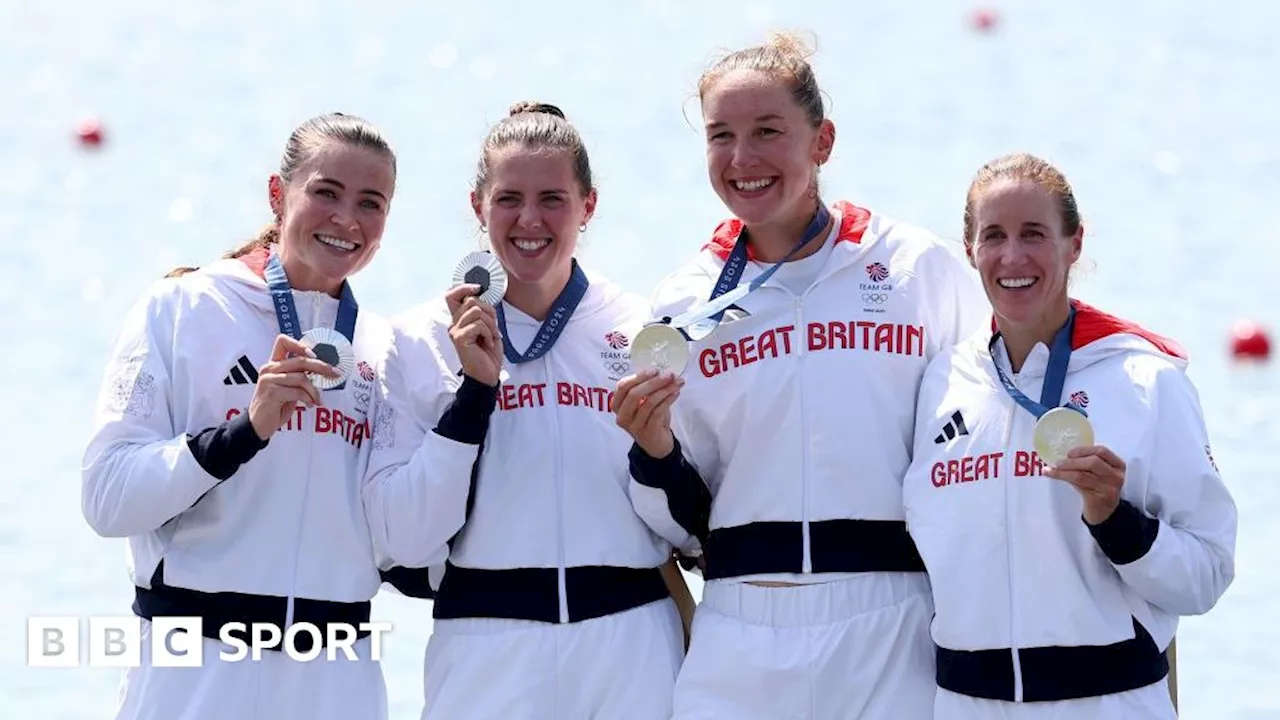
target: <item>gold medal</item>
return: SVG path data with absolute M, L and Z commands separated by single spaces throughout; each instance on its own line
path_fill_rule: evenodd
M 682 373 L 687 363 L 689 354 L 688 343 L 684 336 L 677 329 L 665 324 L 652 324 L 641 329 L 632 342 L 631 355 L 632 366 L 637 372 L 649 369 L 656 369 L 664 372 L 668 371 L 678 375 Z
M 1034 447 L 1041 460 L 1051 466 L 1056 466 L 1066 459 L 1069 451 L 1074 448 L 1093 445 L 1094 441 L 1093 429 L 1088 419 L 1080 412 L 1064 407 L 1059 407 L 1051 410 L 1040 417 L 1035 426 L 1033 438 Z

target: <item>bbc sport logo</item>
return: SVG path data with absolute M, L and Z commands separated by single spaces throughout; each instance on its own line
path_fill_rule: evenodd
M 217 638 L 225 645 L 216 655 L 223 662 L 258 661 L 267 653 L 283 652 L 297 662 L 335 661 L 340 654 L 347 660 L 357 660 L 355 646 L 359 633 L 369 633 L 369 661 L 381 661 L 383 634 L 394 629 L 391 622 L 333 623 L 321 627 L 311 623 L 295 623 L 282 632 L 278 626 L 268 623 L 235 623 L 223 625 Z M 88 619 L 87 658 L 89 667 L 135 667 L 141 664 L 143 645 L 140 617 L 132 616 L 92 616 Z M 28 617 L 28 667 L 79 667 L 81 663 L 81 619 L 73 616 Z M 158 667 L 201 667 L 205 661 L 201 617 L 156 617 L 151 622 L 149 645 L 151 665 Z

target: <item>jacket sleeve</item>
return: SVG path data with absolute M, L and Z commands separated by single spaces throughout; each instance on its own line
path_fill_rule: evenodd
M 409 337 L 399 330 L 382 366 L 372 451 L 362 490 L 364 504 L 380 569 L 387 570 L 391 565 L 420 569 L 445 562 L 449 552 L 448 544 L 465 523 L 474 474 L 497 395 L 497 388 L 452 375 L 428 338 Z
M 221 481 L 203 468 L 192 451 L 191 437 L 176 430 L 172 409 L 172 349 L 178 291 L 172 281 L 164 282 L 131 308 L 113 346 L 96 405 L 91 434 L 81 462 L 82 513 L 93 530 L 103 537 L 126 537 L 156 530 L 188 508 Z
M 930 249 L 928 277 L 936 283 L 937 294 L 930 303 L 935 322 L 933 333 L 936 342 L 928 344 L 934 355 L 956 345 L 978 332 L 985 325 L 990 326 L 992 315 L 990 303 L 975 273 L 945 245 L 938 241 L 936 247 Z
M 698 431 L 695 412 L 686 399 L 677 399 L 671 409 L 671 425 L 675 441 L 674 450 L 665 458 L 653 458 L 633 443 L 628 455 L 630 479 L 628 491 L 634 510 L 651 531 L 668 542 L 683 556 L 690 558 L 700 557 L 709 532 L 712 493 L 705 478 L 719 467 L 713 439 Z M 660 281 L 654 292 L 648 315 L 652 318 L 670 317 L 684 312 L 708 293 L 711 279 L 698 269 L 696 261 L 684 265 Z
M 653 532 L 664 539 L 686 556 L 699 557 L 708 535 L 712 496 L 695 462 L 691 460 L 678 436 L 673 451 L 665 458 L 653 458 L 634 443 L 629 453 L 630 475 L 629 492 L 634 510 Z
M 1101 549 L 1115 567 L 1123 580 L 1147 601 L 1177 615 L 1203 615 L 1215 605 L 1234 578 L 1234 557 L 1237 528 L 1237 508 L 1213 461 L 1197 393 L 1186 375 L 1176 367 L 1157 370 L 1152 388 L 1153 435 L 1140 462 L 1128 464 L 1127 478 L 1146 478 L 1145 491 L 1139 498 L 1123 492 L 1121 506 L 1104 523 L 1088 527 Z

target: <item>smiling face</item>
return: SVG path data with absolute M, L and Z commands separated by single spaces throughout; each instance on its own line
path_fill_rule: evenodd
M 813 202 L 809 192 L 815 185 L 817 168 L 829 158 L 834 141 L 834 125 L 825 118 L 815 127 L 786 81 L 777 75 L 755 70 L 733 70 L 716 79 L 703 95 L 703 114 L 706 132 L 708 173 L 713 189 L 729 209 L 749 226 L 783 223 L 811 214 Z
M 1002 178 L 979 190 L 972 198 L 973 238 L 968 238 L 967 252 L 981 279 L 1002 331 L 1020 331 L 1051 336 L 1068 315 L 1068 279 L 1070 270 L 1081 254 L 1083 229 L 1078 227 L 1071 235 L 1064 234 L 1062 209 L 1056 197 L 1040 184 L 1030 179 Z
M 373 258 L 380 245 L 394 188 L 395 174 L 391 160 L 382 153 L 326 139 L 286 180 L 274 174 L 269 182 L 269 198 L 280 224 L 280 253 L 291 287 L 300 290 L 317 290 L 336 295 L 345 279 L 366 266 Z
M 564 150 L 512 144 L 493 151 L 488 158 L 488 173 L 484 187 L 472 195 L 473 209 L 481 223 L 487 226 L 491 248 L 511 277 L 513 286 L 517 283 L 545 287 L 558 291 L 570 277 L 580 227 L 590 222 L 596 203 L 596 191 L 592 189 L 584 194 L 576 174 L 572 156 Z

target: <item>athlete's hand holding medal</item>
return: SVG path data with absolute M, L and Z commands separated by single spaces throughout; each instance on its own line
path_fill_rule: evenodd
M 1126 465 L 1122 459 L 1106 446 L 1096 444 L 1092 424 L 1080 408 L 1072 403 L 1066 406 L 1051 408 L 1037 418 L 1033 435 L 1034 448 L 1044 465 L 1042 475 L 1069 483 L 1080 493 L 1083 502 L 1082 515 L 1088 524 L 1097 525 L 1109 518 L 1119 505 L 1121 490 L 1124 484 Z M 1046 381 L 1060 387 L 1061 379 Z
M 281 333 L 276 339 L 269 362 L 259 368 L 259 375 L 249 409 L 249 418 L 256 434 L 262 440 L 267 440 L 293 416 L 299 403 L 314 406 L 323 404 L 318 386 L 331 387 L 341 382 L 345 375 L 340 368 L 340 362 L 330 363 L 317 352 L 327 350 L 330 346 L 313 349 L 305 336 L 301 342 Z
M 488 386 L 498 385 L 503 362 L 503 343 L 495 308 L 505 294 L 507 283 L 506 273 L 495 256 L 487 252 L 475 252 L 466 256 L 456 269 L 453 280 L 456 285 L 445 296 L 452 320 L 449 332 L 465 374 Z
M 1071 448 L 1065 457 L 1045 468 L 1043 472 L 1045 476 L 1065 481 L 1076 488 L 1083 500 L 1083 517 L 1088 524 L 1097 525 L 1108 519 L 1119 505 L 1121 492 L 1125 479 L 1126 463 L 1108 447 L 1092 444 Z
M 651 457 L 664 458 L 674 450 L 675 441 L 671 426 L 671 406 L 679 396 L 685 382 L 681 375 L 687 363 L 689 338 L 681 328 L 668 321 L 645 325 L 631 343 L 630 360 L 634 373 L 621 379 L 615 391 L 613 406 L 617 424 L 629 433 L 640 447 Z
M 260 440 L 267 440 L 293 416 L 299 403 L 314 406 L 323 404 L 320 391 L 341 387 L 355 366 L 355 356 L 352 341 L 354 337 L 358 307 L 349 285 L 343 283 L 337 314 L 335 328 L 316 327 L 302 334 L 297 323 L 298 315 L 280 254 L 270 255 L 264 270 L 264 276 L 271 296 L 280 330 L 268 362 L 261 367 L 249 411 L 250 421 Z
M 1094 429 L 1083 407 L 1073 399 L 1065 405 L 1059 406 L 1072 348 L 1071 341 L 1076 311 L 1071 306 L 1067 320 L 1056 333 L 1051 346 L 1039 403 L 1025 395 L 1008 376 L 998 361 L 994 366 L 1000 381 L 1014 401 L 1036 418 L 1033 435 L 1033 444 L 1037 454 L 1045 466 L 1042 472 L 1044 476 L 1068 482 L 1080 492 L 1083 502 L 1083 517 L 1088 524 L 1097 525 L 1109 518 L 1118 506 L 1125 477 L 1125 462 L 1108 448 L 1095 443 Z M 990 340 L 989 351 L 994 354 L 1000 333 L 996 332 Z
M 1121 490 L 1124 484 L 1126 463 L 1106 446 L 1096 444 L 1092 425 L 1082 409 L 1073 403 L 1067 405 L 1049 409 L 1038 417 L 1034 428 L 1033 441 L 1036 452 L 1044 464 L 1043 476 L 1068 482 L 1080 493 L 1083 502 L 1082 515 L 1088 524 L 1097 525 L 1109 518 L 1119 505 Z M 1053 387 L 1061 387 L 1059 371 L 1051 368 L 1050 373 L 1053 377 L 1045 381 Z M 1058 365 L 1065 365 L 1065 357 Z
M 675 441 L 671 426 L 671 409 L 685 383 L 682 374 L 688 362 L 690 338 L 702 338 L 713 330 L 719 321 L 705 322 L 716 310 L 704 308 L 701 312 L 649 324 L 638 332 L 631 344 L 630 360 L 634 372 L 620 381 L 614 394 L 614 410 L 617 424 L 629 433 L 640 447 L 651 457 L 662 458 L 673 452 Z
M 664 458 L 674 450 L 674 437 L 671 428 L 671 407 L 678 397 L 684 385 L 684 379 L 668 370 L 649 367 L 622 379 L 617 386 L 614 397 L 614 410 L 617 424 L 629 433 L 640 447 L 651 457 Z
M 674 448 L 674 438 L 671 428 L 671 407 L 686 382 L 681 376 L 688 359 L 688 338 L 677 328 L 668 323 L 653 323 L 641 329 L 632 342 L 630 358 L 634 373 L 622 379 L 615 390 L 614 409 L 617 424 L 629 433 L 640 447 L 653 458 L 661 458 L 670 454 Z

